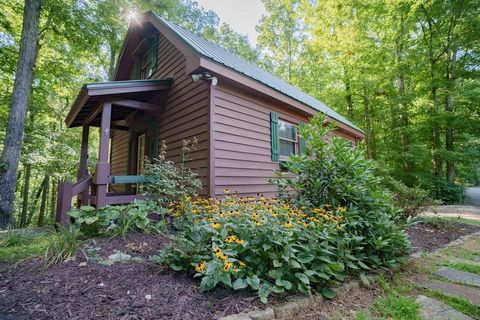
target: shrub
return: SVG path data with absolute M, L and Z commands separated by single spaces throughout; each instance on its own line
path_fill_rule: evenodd
M 307 292 L 314 288 L 331 299 L 335 294 L 327 285 L 343 280 L 348 273 L 380 267 L 386 268 L 395 265 L 397 256 L 407 251 L 406 243 L 404 235 L 391 227 L 391 222 L 384 219 L 376 219 L 362 218 L 358 212 L 344 207 L 332 207 L 328 205 L 303 210 L 274 199 L 237 198 L 233 196 L 226 196 L 223 201 L 216 199 L 199 199 L 192 202 L 183 202 L 171 209 L 178 218 L 177 225 L 181 230 L 172 236 L 175 244 L 163 250 L 153 259 L 158 262 L 167 264 L 175 271 L 195 272 L 195 277 L 201 277 L 200 289 L 204 291 L 209 290 L 221 283 L 234 289 L 250 288 L 257 291 L 262 301 L 266 303 L 268 295 L 272 292 L 296 291 Z M 383 229 L 382 236 L 377 236 L 376 228 Z
M 194 195 L 202 186 L 198 174 L 186 166 L 190 152 L 194 150 L 197 143 L 196 137 L 192 141 L 188 140 L 183 140 L 182 151 L 182 162 L 176 163 L 166 159 L 166 146 L 162 142 L 162 147 L 159 153 L 159 156 L 151 161 L 146 161 L 144 173 L 148 182 L 145 186 L 146 194 L 151 196 L 160 208 L 164 208 L 169 202 L 188 196 Z
M 386 177 L 383 179 L 383 183 L 393 194 L 393 201 L 396 206 L 401 208 L 403 213 L 405 217 L 415 216 L 423 210 L 426 206 L 431 205 L 436 203 L 430 197 L 429 191 L 422 188 L 418 186 L 409 187 L 400 181 L 394 179 L 390 177 Z
M 70 225 L 66 228 L 60 228 L 59 231 L 53 233 L 52 237 L 49 242 L 46 249 L 45 254 L 45 265 L 47 266 L 71 259 L 75 255 L 76 251 L 82 243 L 79 239 L 79 228 L 75 225 Z
M 88 236 L 94 236 L 103 233 L 110 233 L 114 235 L 118 235 L 124 237 L 128 232 L 137 231 L 145 231 L 151 226 L 150 221 L 147 216 L 151 212 L 155 211 L 156 205 L 150 201 L 136 200 L 130 204 L 118 206 L 109 206 L 97 209 L 89 206 L 82 206 L 80 209 L 74 208 L 67 214 L 75 219 L 75 224 L 80 227 L 83 233 Z
M 452 183 L 442 178 L 433 177 L 430 186 L 430 195 L 435 199 L 441 200 L 444 204 L 458 204 L 463 202 L 464 197 L 463 190 L 462 186 L 458 185 L 459 184 Z
M 344 139 L 333 135 L 334 125 L 325 125 L 325 116 L 318 114 L 312 118 L 310 123 L 299 128 L 299 134 L 305 141 L 306 147 L 300 154 L 291 156 L 284 166 L 287 171 L 277 171 L 277 176 L 272 182 L 277 186 L 279 193 L 287 200 L 294 196 L 293 200 L 298 205 L 303 205 L 309 207 L 317 207 L 327 203 L 335 206 L 353 206 L 364 211 L 380 209 L 384 211 L 393 211 L 390 195 L 381 188 L 380 178 L 374 175 L 375 165 L 371 160 L 366 159 L 365 152 L 359 148 L 352 148 L 350 143 Z

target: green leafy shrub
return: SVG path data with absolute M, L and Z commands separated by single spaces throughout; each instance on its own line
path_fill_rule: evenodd
M 166 147 L 163 143 L 158 156 L 151 161 L 146 161 L 144 173 L 148 182 L 145 186 L 146 194 L 151 196 L 152 199 L 157 202 L 159 209 L 165 208 L 168 203 L 185 197 L 194 195 L 202 186 L 202 185 L 197 173 L 186 166 L 190 152 L 194 150 L 197 143 L 196 137 L 192 141 L 188 140 L 183 140 L 182 151 L 182 162 L 176 163 L 166 159 Z
M 252 198 L 239 199 L 234 196 L 226 196 L 224 200 L 212 199 L 199 199 L 192 202 L 183 202 L 171 209 L 179 219 L 178 225 L 181 231 L 171 236 L 175 244 L 163 250 L 153 260 L 168 265 L 175 271 L 195 272 L 195 277 L 201 277 L 200 290 L 209 290 L 221 283 L 234 289 L 250 288 L 257 291 L 262 301 L 266 303 L 268 295 L 272 292 L 280 293 L 286 291 L 310 292 L 313 288 L 329 298 L 335 297 L 335 293 L 328 285 L 342 281 L 348 273 L 380 267 L 386 268 L 397 264 L 396 257 L 407 251 L 406 243 L 403 233 L 392 231 L 387 222 L 360 218 L 358 212 L 342 207 L 321 206 L 317 208 L 302 210 L 277 200 L 261 198 L 257 201 Z M 362 237 L 357 231 L 366 228 L 386 228 L 391 230 L 392 234 L 384 238 L 374 238 L 364 232 Z
M 44 257 L 45 265 L 47 266 L 58 263 L 63 261 L 67 261 L 75 256 L 76 250 L 81 246 L 82 242 L 79 238 L 79 228 L 75 225 L 70 225 L 66 228 L 60 228 L 57 232 L 53 232 L 46 249 Z
M 88 236 L 94 236 L 103 233 L 108 233 L 124 237 L 128 233 L 134 231 L 145 231 L 151 226 L 150 221 L 147 216 L 150 212 L 154 212 L 156 207 L 155 203 L 148 201 L 136 200 L 130 204 L 118 206 L 109 206 L 97 209 L 89 206 L 82 206 L 80 209 L 74 208 L 67 214 L 75 219 L 75 224 L 80 227 L 83 233 Z
M 431 199 L 429 191 L 424 189 L 419 186 L 409 187 L 400 181 L 394 179 L 390 177 L 386 177 L 383 179 L 383 183 L 393 194 L 393 201 L 396 206 L 402 209 L 403 214 L 407 217 L 411 216 L 415 216 L 423 210 L 427 206 L 432 205 L 437 203 Z
M 430 184 L 430 195 L 435 199 L 441 200 L 444 204 L 458 204 L 463 202 L 464 197 L 463 190 L 462 186 L 458 185 L 459 184 L 452 183 L 442 178 L 438 178 L 434 177 Z

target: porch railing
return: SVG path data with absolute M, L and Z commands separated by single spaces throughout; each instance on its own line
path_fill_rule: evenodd
M 103 193 L 99 195 L 95 190 L 97 186 L 94 182 L 94 180 L 89 174 L 75 183 L 69 182 L 63 182 L 59 184 L 58 191 L 57 207 L 56 218 L 56 222 L 66 227 L 69 223 L 69 219 L 67 213 L 72 207 L 72 198 L 78 195 L 77 207 L 84 205 L 92 205 L 98 207 L 98 202 L 97 195 L 103 198 L 101 202 L 107 205 L 126 204 L 138 199 L 145 199 L 144 195 L 139 195 L 135 194 L 131 195 L 119 194 Z M 114 184 L 143 184 L 148 182 L 145 176 L 126 175 L 128 176 L 109 176 L 109 183 Z

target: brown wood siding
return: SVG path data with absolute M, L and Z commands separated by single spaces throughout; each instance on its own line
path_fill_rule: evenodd
M 275 104 L 270 100 L 260 98 L 248 93 L 220 83 L 215 90 L 215 151 L 215 194 L 220 196 L 225 188 L 242 196 L 261 194 L 271 197 L 276 196 L 276 188 L 268 183 L 268 179 L 274 178 L 274 171 L 279 169 L 279 163 L 271 161 L 270 116 L 271 111 L 277 112 L 279 119 L 296 124 L 309 121 L 307 117 L 279 104 Z M 342 132 L 335 133 L 355 142 L 355 138 Z
M 117 130 L 113 130 L 112 138 L 111 153 L 111 175 L 127 175 L 127 160 L 128 152 L 129 132 Z M 109 186 L 111 192 L 124 192 L 125 190 L 124 185 L 113 184 Z
M 173 78 L 172 87 L 158 117 L 159 121 L 159 148 L 164 140 L 167 147 L 167 159 L 177 162 L 181 161 L 182 141 L 196 137 L 199 141 L 195 151 L 191 152 L 187 165 L 198 172 L 203 184 L 203 188 L 200 194 L 206 194 L 208 178 L 209 149 L 208 138 L 208 114 L 209 92 L 208 84 L 202 81 L 194 83 L 190 76 L 186 74 L 186 60 L 184 55 L 167 40 L 161 33 L 158 40 L 158 54 L 156 70 L 149 79 L 160 79 Z M 128 147 L 128 132 L 127 137 L 123 139 L 123 135 L 113 136 L 113 145 L 115 149 L 115 157 L 112 157 L 112 174 L 122 171 L 126 174 Z M 133 80 L 135 73 L 133 67 L 129 75 Z M 126 151 L 121 152 L 116 149 Z

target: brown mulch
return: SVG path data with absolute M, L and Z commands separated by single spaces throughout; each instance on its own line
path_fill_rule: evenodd
M 480 231 L 480 226 L 473 225 L 455 222 L 447 222 L 443 225 L 438 225 L 421 222 L 410 227 L 405 230 L 412 243 L 414 253 L 415 251 L 427 251 L 432 252 L 442 247 L 460 237 Z
M 131 234 L 124 240 L 120 238 L 92 240 L 77 255 L 75 261 L 65 262 L 43 269 L 43 262 L 39 259 L 26 262 L 0 275 L 0 319 L 119 319 L 126 320 L 149 319 L 212 319 L 261 306 L 256 294 L 248 291 L 237 292 L 226 288 L 219 288 L 205 294 L 198 291 L 198 281 L 188 276 L 162 269 L 147 258 L 155 253 L 169 241 L 163 237 L 145 234 Z M 136 257 L 144 258 L 144 262 L 132 262 L 116 263 L 109 266 L 86 260 L 85 254 L 106 257 L 115 252 L 116 249 Z M 81 266 L 83 262 L 87 262 L 87 266 Z
M 198 288 L 200 282 L 189 275 L 184 275 L 167 270 L 161 270 L 160 266 L 150 261 L 149 257 L 155 254 L 169 242 L 168 237 L 137 233 L 128 235 L 126 239 L 117 238 L 90 239 L 78 253 L 75 260 L 58 264 L 45 269 L 41 259 L 27 261 L 0 273 L 0 319 L 117 319 L 126 320 L 149 319 L 215 319 L 226 315 L 254 309 L 262 306 L 255 293 L 243 290 L 238 292 L 221 287 L 207 293 L 201 293 Z M 416 250 L 425 250 L 432 251 L 461 236 L 478 231 L 480 227 L 457 223 L 438 228 L 433 225 L 423 223 L 410 227 L 406 230 Z M 317 308 L 313 308 L 298 315 L 299 319 L 321 319 L 335 314 L 337 309 L 346 310 L 355 310 L 370 305 L 378 290 L 374 287 L 370 289 L 356 290 L 343 299 L 340 297 Z M 118 250 L 144 261 L 132 261 L 107 265 L 100 264 L 98 259 L 104 259 Z M 275 304 L 282 301 L 282 297 L 272 297 L 271 303 Z

